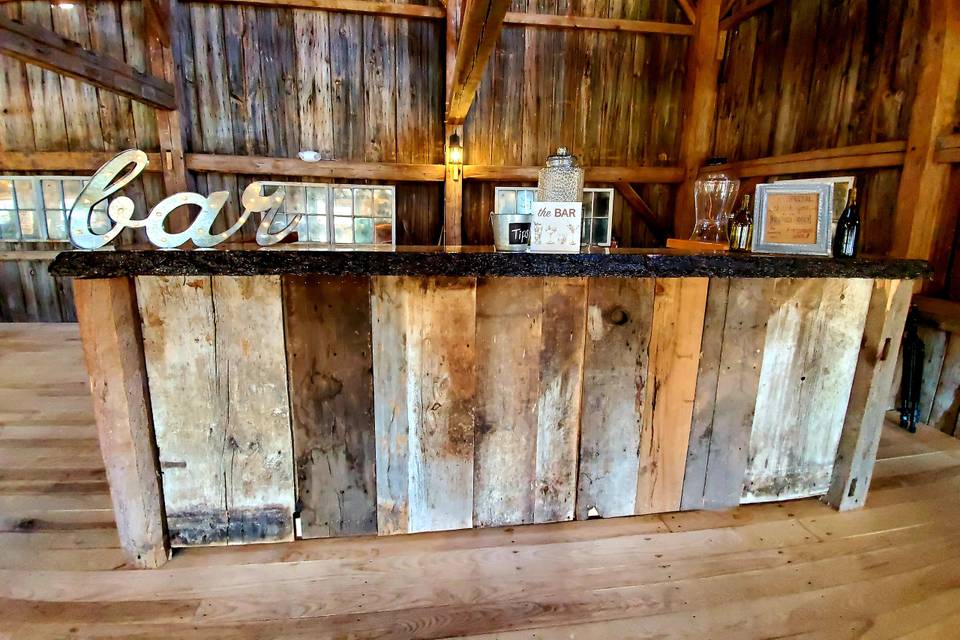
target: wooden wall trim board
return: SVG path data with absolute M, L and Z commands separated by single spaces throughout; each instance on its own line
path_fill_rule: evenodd
M 897 356 L 913 289 L 913 282 L 904 280 L 874 280 L 863 331 L 863 335 L 829 489 L 824 500 L 838 510 L 847 510 L 863 506 L 869 489 L 885 416 L 885 400 L 891 386 L 897 364 Z
M 692 24 L 669 23 L 665 22 L 578 16 L 557 15 L 520 12 L 507 12 L 504 19 L 505 24 L 562 29 L 576 29 L 610 31 L 615 31 L 627 33 L 642 33 L 683 36 L 692 36 L 694 31 Z
M 937 162 L 944 163 L 960 163 L 960 134 L 951 134 L 938 137 L 936 144 L 936 149 L 934 153 L 934 158 Z
M 232 155 L 187 153 L 185 158 L 187 169 L 200 172 L 235 173 L 254 175 L 275 175 L 401 181 L 443 181 L 445 173 L 443 164 L 426 164 L 332 161 L 306 162 L 296 158 L 281 158 Z
M 901 166 L 904 162 L 906 142 L 902 141 L 885 142 L 809 151 L 728 163 L 711 167 L 700 167 L 700 173 L 708 171 L 725 171 L 736 177 L 765 177 L 770 176 L 873 168 L 894 167 Z
M 900 257 L 933 259 L 938 235 L 955 224 L 955 216 L 947 197 L 951 167 L 935 160 L 938 137 L 953 133 L 960 96 L 960 0 L 937 0 L 930 3 L 930 16 L 928 30 L 923 36 L 921 72 L 917 82 L 917 95 L 912 108 L 906 154 L 898 192 L 894 225 L 899 231 L 894 236 L 893 254 Z
M 169 548 L 166 535 L 160 478 L 152 424 L 139 316 L 133 282 L 127 278 L 74 280 L 77 315 L 93 402 L 101 453 L 104 460 L 121 547 L 128 564 L 142 568 L 160 567 L 168 560 Z
M 15 21 L 0 14 L 0 53 L 20 60 L 96 86 L 159 109 L 175 109 L 176 105 L 173 86 L 168 82 L 157 77 L 141 73 L 129 65 L 110 57 L 96 54 L 48 29 Z
M 643 166 L 641 167 L 585 167 L 585 182 L 594 183 L 643 183 L 666 184 L 682 182 L 684 172 L 678 167 L 665 167 Z M 463 165 L 464 179 L 492 181 L 536 181 L 541 167 L 536 166 Z
M 719 24 L 721 0 L 698 0 L 694 38 L 687 51 L 687 74 L 685 78 L 682 104 L 683 116 L 680 138 L 681 183 L 678 188 L 674 218 L 674 237 L 689 237 L 693 229 L 695 217 L 693 202 L 693 185 L 710 151 L 715 123 L 717 85 L 720 63 L 717 55 L 719 43 Z
M 117 152 L 109 152 L 89 151 L 83 152 L 51 151 L 3 151 L 0 155 L 0 171 L 84 171 L 92 173 L 109 160 L 116 156 Z M 146 172 L 158 172 L 162 170 L 160 154 L 156 153 L 147 153 L 149 163 L 145 169 Z
M 511 4 L 510 0 L 467 0 L 462 14 L 453 80 L 450 90 L 445 120 L 449 124 L 462 124 L 466 118 L 489 59 L 497 43 L 505 15 Z
M 442 19 L 445 15 L 444 9 L 439 7 L 393 2 L 381 2 L 370 0 L 180 0 L 189 3 L 211 2 L 224 4 L 253 5 L 282 8 L 309 9 L 347 13 L 352 13 L 401 17 L 419 19 Z

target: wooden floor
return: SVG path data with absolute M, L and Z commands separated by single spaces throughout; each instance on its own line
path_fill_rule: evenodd
M 913 437 L 891 426 L 885 432 L 873 491 L 865 510 L 840 514 L 814 500 L 757 505 L 720 513 L 707 512 L 387 538 L 360 538 L 181 552 L 161 571 L 123 570 L 74 325 L 1 325 L 0 330 L 0 639 L 64 637 L 156 638 L 518 638 L 600 640 L 627 638 L 960 638 L 960 442 L 928 428 Z

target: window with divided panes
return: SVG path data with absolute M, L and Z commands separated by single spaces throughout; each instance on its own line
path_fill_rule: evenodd
M 583 199 L 583 216 L 581 236 L 581 245 L 610 246 L 612 231 L 613 188 L 584 188 Z M 495 198 L 496 214 L 529 214 L 537 190 L 532 187 L 508 187 L 495 187 Z
M 299 242 L 351 247 L 379 245 L 395 245 L 396 194 L 394 186 L 333 184 L 292 182 L 264 182 L 261 195 L 271 195 L 277 187 L 282 187 L 286 195 L 270 230 L 276 232 L 284 228 L 298 213 L 303 215 L 296 230 Z
M 89 177 L 67 176 L 2 176 L 0 180 L 0 241 L 27 242 L 68 242 L 67 214 Z M 96 206 L 91 214 L 91 228 L 98 233 L 105 233 L 112 226 L 108 216 L 108 202 L 104 201 Z

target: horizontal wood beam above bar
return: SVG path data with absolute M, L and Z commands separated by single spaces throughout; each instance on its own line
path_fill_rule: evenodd
M 688 24 L 670 23 L 663 22 L 560 15 L 516 12 L 508 12 L 503 20 L 505 24 L 515 25 L 536 26 L 560 29 L 574 29 L 616 31 L 635 33 L 646 33 L 670 35 L 689 36 L 693 34 L 693 26 Z
M 948 332 L 960 332 L 960 302 L 925 296 L 915 296 L 912 302 L 916 307 L 922 323 L 931 325 Z
M 77 152 L 33 151 L 27 152 L 5 151 L 0 154 L 0 171 L 79 171 L 92 173 L 109 160 L 116 156 L 121 151 L 109 152 Z M 149 163 L 144 170 L 148 172 L 160 172 L 162 168 L 159 153 L 147 153 Z
M 701 173 L 712 171 L 724 171 L 736 177 L 764 177 L 771 176 L 891 167 L 902 166 L 907 144 L 903 141 L 886 142 L 810 151 L 729 163 L 710 167 L 701 167 Z
M 279 158 L 252 156 L 206 154 L 185 154 L 186 169 L 201 172 L 232 173 L 263 175 L 306 176 L 314 177 L 378 180 L 394 181 L 439 182 L 444 181 L 445 169 L 443 164 L 411 164 L 367 162 L 329 161 L 307 162 L 294 158 Z
M 188 2 L 217 2 L 221 4 L 244 4 L 288 8 L 309 9 L 377 15 L 381 15 L 425 19 L 438 19 L 445 18 L 446 13 L 442 8 L 429 6 L 367 0 L 184 0 Z
M 720 31 L 726 31 L 735 28 L 737 25 L 751 17 L 778 0 L 756 0 L 747 4 L 735 12 L 731 16 L 720 21 Z
M 944 135 L 938 139 L 934 155 L 935 161 L 943 163 L 960 163 L 960 134 Z
M 589 183 L 654 183 L 658 184 L 679 183 L 683 178 L 683 170 L 678 167 L 658 167 L 643 166 L 639 167 L 585 167 L 585 181 Z M 493 181 L 537 181 L 540 166 L 464 165 L 464 179 Z
M 159 78 L 142 73 L 119 60 L 94 53 L 48 29 L 15 21 L 0 15 L 0 53 L 17 59 L 93 85 L 161 110 L 172 110 L 177 107 L 173 85 Z

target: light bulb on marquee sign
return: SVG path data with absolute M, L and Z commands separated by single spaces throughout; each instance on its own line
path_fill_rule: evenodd
M 220 244 L 242 228 L 252 213 L 264 213 L 256 233 L 256 242 L 263 247 L 278 243 L 297 228 L 303 214 L 296 214 L 282 230 L 271 233 L 270 229 L 284 200 L 284 189 L 278 188 L 269 195 L 261 195 L 262 182 L 251 182 L 243 191 L 240 201 L 245 211 L 229 229 L 217 234 L 211 234 L 212 227 L 229 197 L 229 191 L 218 191 L 206 196 L 191 192 L 184 192 L 167 197 L 152 208 L 146 218 L 134 219 L 135 207 L 133 201 L 125 196 L 118 196 L 110 201 L 107 212 L 114 226 L 104 234 L 97 234 L 91 227 L 91 214 L 94 207 L 119 191 L 142 173 L 149 163 L 147 155 L 139 150 L 126 150 L 101 166 L 79 194 L 68 215 L 69 239 L 74 246 L 83 249 L 98 249 L 113 241 L 125 228 L 144 228 L 149 241 L 157 247 L 168 249 L 180 247 L 189 240 L 198 248 L 209 248 Z M 165 228 L 166 218 L 180 206 L 193 206 L 199 208 L 199 213 L 186 230 L 176 233 L 168 232 Z

